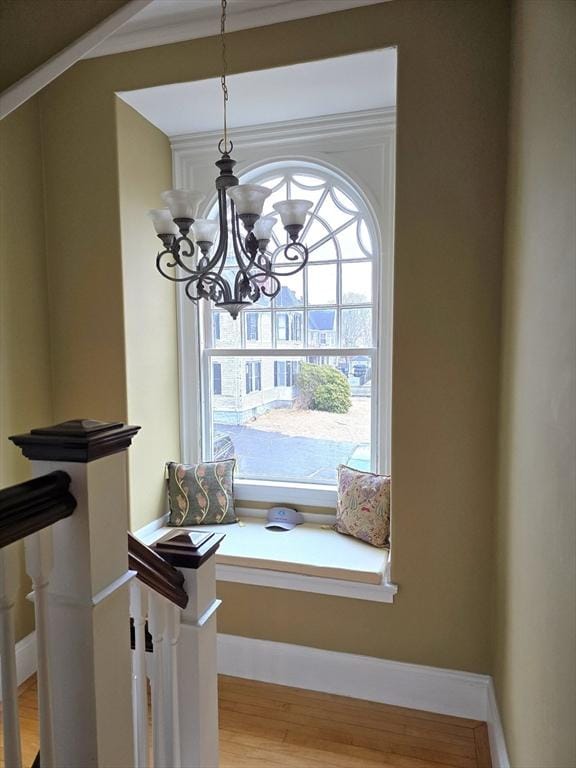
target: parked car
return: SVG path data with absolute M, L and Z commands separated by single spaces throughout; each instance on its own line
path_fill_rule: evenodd
M 348 466 L 361 471 L 367 472 L 371 472 L 371 453 L 369 444 L 361 444 L 356 446 L 356 447 L 349 458 L 346 463 Z
M 234 458 L 235 454 L 234 445 L 231 436 L 221 433 L 217 433 L 214 438 L 213 449 L 213 460 L 216 461 L 224 460 Z
M 352 372 L 355 377 L 359 379 L 361 384 L 363 384 L 371 378 L 371 359 L 366 356 L 357 356 L 353 358 L 352 367 Z

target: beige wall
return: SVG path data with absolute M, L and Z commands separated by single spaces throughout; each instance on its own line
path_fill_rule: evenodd
M 161 246 L 146 215 L 148 208 L 160 207 L 159 191 L 171 188 L 172 165 L 169 141 L 163 134 L 118 98 L 116 107 L 118 138 L 118 157 L 122 246 L 128 422 L 140 425 L 142 429 L 129 452 L 131 511 L 131 526 L 134 531 L 166 512 L 165 485 L 161 482 L 164 462 L 176 459 L 180 456 L 179 433 L 177 334 L 174 284 L 160 279 L 152 257 Z
M 225 602 L 219 626 L 223 631 L 428 664 L 485 672 L 490 670 L 492 545 L 499 348 L 500 277 L 507 93 L 508 9 L 505 2 L 433 2 L 416 0 L 378 5 L 229 35 L 230 71 L 246 71 L 399 44 L 399 66 L 393 438 L 394 512 L 394 578 L 401 590 L 394 606 L 242 586 L 221 586 Z M 128 306 L 124 333 L 121 238 L 114 91 L 215 76 L 220 68 L 217 37 L 81 62 L 41 93 L 47 198 L 47 242 L 53 303 L 52 318 L 55 415 L 58 419 L 76 415 L 124 419 L 129 411 L 130 360 L 124 355 L 131 325 Z M 147 245 L 141 261 L 152 260 L 155 249 Z M 160 277 L 149 290 L 166 291 Z M 149 227 L 146 220 L 143 200 L 141 228 Z M 278 45 L 278 39 L 290 39 L 290 45 Z
M 61 51 L 125 4 L 128 0 L 0 0 L 0 91 L 4 90 Z
M 562 1 L 537 2 L 533 0 L 517 4 L 514 25 L 509 202 L 506 258 L 503 351 L 500 512 L 495 539 L 498 543 L 497 622 L 495 653 L 495 680 L 512 765 L 524 768 L 572 768 L 576 763 L 576 520 L 576 249 L 575 226 L 576 196 L 576 4 Z
M 0 123 L 0 489 L 31 478 L 29 463 L 9 440 L 7 436 L 52 423 L 50 359 L 44 242 L 44 225 L 41 144 L 38 102 L 36 97 Z M 33 629 L 33 608 L 24 598 L 31 586 L 22 568 L 22 584 L 16 608 L 16 635 L 19 640 Z

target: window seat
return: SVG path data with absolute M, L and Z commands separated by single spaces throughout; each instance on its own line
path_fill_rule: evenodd
M 398 587 L 388 582 L 388 550 L 375 548 L 351 537 L 342 535 L 321 525 L 306 523 L 286 532 L 265 529 L 266 519 L 249 517 L 241 520 L 240 524 L 220 526 L 199 526 L 194 529 L 212 530 L 226 535 L 216 556 L 217 580 L 335 595 L 382 602 L 392 602 Z M 171 529 L 162 527 L 145 539 L 150 544 Z

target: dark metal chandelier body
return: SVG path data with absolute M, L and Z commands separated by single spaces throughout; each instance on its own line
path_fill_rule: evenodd
M 221 78 L 224 112 L 224 136 L 218 146 L 221 157 L 215 164 L 221 171 L 216 180 L 219 215 L 217 221 L 196 218 L 197 207 L 204 196 L 192 191 L 174 190 L 163 192 L 161 196 L 169 207 L 148 212 L 164 248 L 157 256 L 156 265 L 161 275 L 174 282 L 183 283 L 187 297 L 196 303 L 201 299 L 211 299 L 216 306 L 228 311 L 235 320 L 241 310 L 254 304 L 263 296 L 273 299 L 281 289 L 280 278 L 291 276 L 302 270 L 308 261 L 308 249 L 297 240 L 312 203 L 304 200 L 288 200 L 274 204 L 275 214 L 262 216 L 264 201 L 272 192 L 265 187 L 249 184 L 241 185 L 233 172 L 236 162 L 229 156 L 234 146 L 228 141 L 226 112 L 228 97 L 226 44 L 225 29 L 227 0 L 221 0 L 221 40 L 223 73 Z M 286 245 L 268 251 L 272 236 L 276 212 L 280 217 L 288 236 Z M 235 264 L 228 263 L 230 233 Z M 237 270 L 233 280 L 229 280 L 225 273 L 232 268 Z M 215 252 L 211 255 L 217 230 L 219 234 Z M 241 220 L 246 234 L 239 232 Z
M 297 240 L 311 202 L 300 200 L 293 200 L 277 203 L 274 207 L 281 217 L 290 242 L 268 252 L 274 220 L 271 216 L 261 216 L 262 204 L 271 191 L 255 185 L 240 185 L 232 170 L 236 163 L 225 150 L 215 165 L 221 170 L 215 182 L 217 191 L 219 214 L 217 227 L 219 231 L 218 245 L 211 256 L 213 241 L 208 239 L 211 221 L 181 215 L 182 197 L 189 194 L 188 209 L 194 208 L 194 194 L 181 190 L 163 193 L 166 200 L 175 193 L 180 193 L 180 211 L 177 204 L 170 207 L 171 221 L 166 208 L 149 212 L 165 249 L 157 254 L 156 265 L 160 273 L 171 281 L 183 283 L 186 296 L 194 302 L 204 299 L 212 300 L 219 308 L 226 310 L 236 319 L 240 310 L 257 302 L 262 295 L 273 299 L 281 289 L 280 278 L 295 274 L 303 269 L 308 260 L 308 249 Z M 232 267 L 238 270 L 231 282 L 224 273 Z M 227 262 L 230 238 L 235 263 Z M 240 220 L 247 234 L 243 236 L 240 230 Z M 191 237 L 191 231 L 195 236 L 196 248 Z M 259 200 L 245 200 L 251 195 Z

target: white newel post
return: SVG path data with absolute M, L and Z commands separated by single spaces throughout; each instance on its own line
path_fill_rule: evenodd
M 55 765 L 61 768 L 131 768 L 134 764 L 129 617 L 129 583 L 135 573 L 128 569 L 126 534 L 129 527 L 128 519 L 126 450 L 139 428 L 79 419 L 11 438 L 33 462 L 33 475 L 40 476 L 60 469 L 71 477 L 70 491 L 78 503 L 73 515 L 53 524 L 53 567 L 45 590 L 46 654 L 52 682 L 53 748 Z
M 189 553 L 176 555 L 163 550 L 161 541 L 154 548 L 170 563 L 181 571 L 185 577 L 184 588 L 188 596 L 188 605 L 181 611 L 179 637 L 177 648 L 180 745 L 181 768 L 217 768 L 219 763 L 218 732 L 217 632 L 216 613 L 221 601 L 216 598 L 215 554 L 225 535 L 216 534 L 198 550 L 189 549 Z M 169 537 L 183 538 L 181 532 L 176 532 Z

